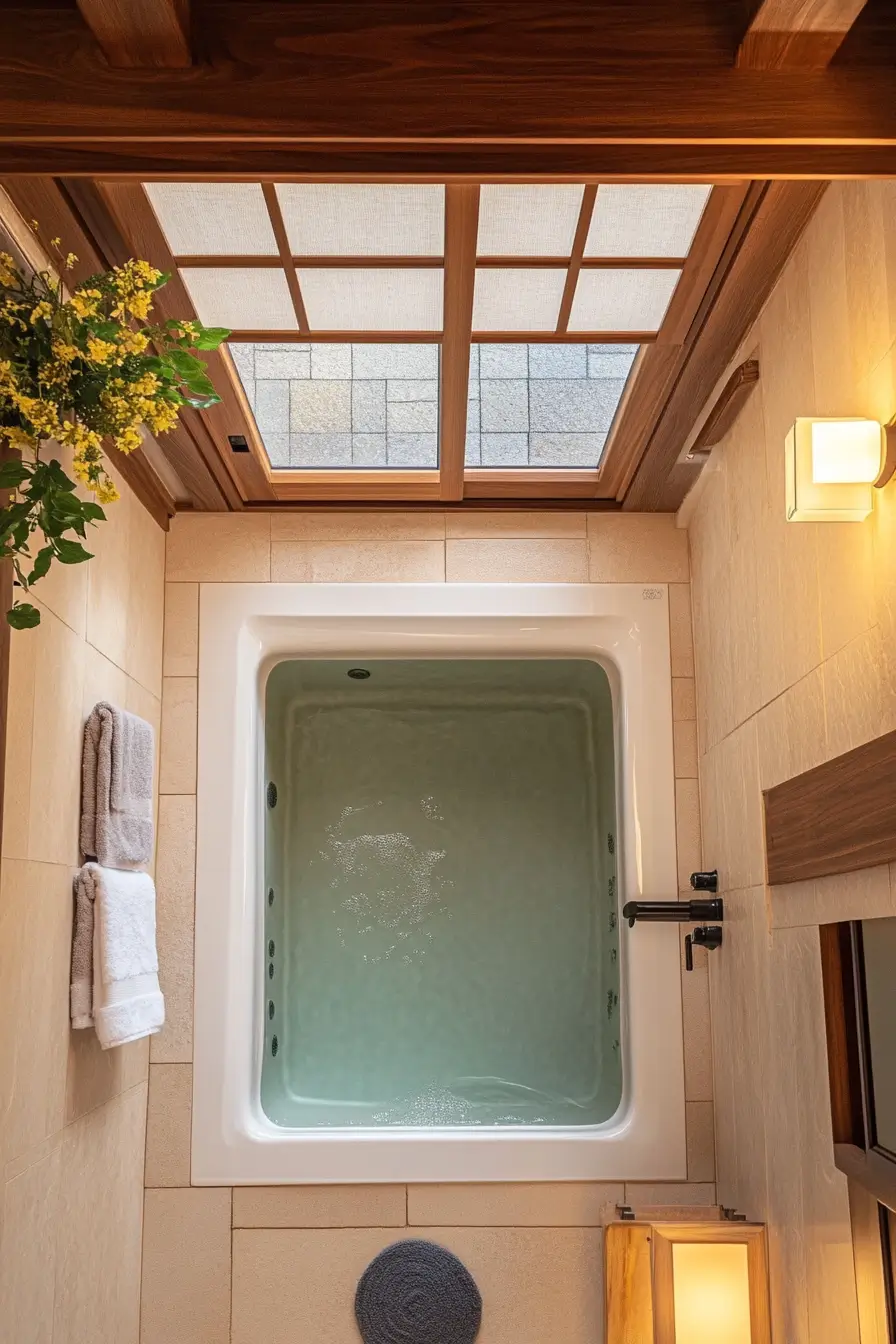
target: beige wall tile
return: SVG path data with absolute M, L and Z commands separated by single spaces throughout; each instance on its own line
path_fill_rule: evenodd
M 838 523 L 825 525 L 822 540 L 818 547 L 818 587 L 821 630 L 822 656 L 828 658 L 874 625 L 876 614 L 875 608 L 873 520 L 870 516 L 862 523 Z
M 678 779 L 698 778 L 698 766 L 697 727 L 695 721 L 679 720 L 673 722 L 674 776 Z
M 816 885 L 814 879 L 775 886 L 770 886 L 767 891 L 767 908 L 770 927 L 799 927 L 813 925 L 819 923 L 817 915 Z
M 616 1205 L 623 1202 L 624 1184 L 579 1182 L 561 1183 L 512 1183 L 412 1185 L 408 1186 L 408 1221 L 410 1225 L 477 1226 L 601 1227 L 613 1215 Z
M 3 1189 L 0 1222 L 0 1319 L 4 1338 L 12 1344 L 53 1344 L 53 1323 L 56 1255 L 55 1239 L 61 1162 L 61 1143 L 57 1141 L 53 1148 L 7 1183 Z
M 84 651 L 84 670 L 81 711 L 83 721 L 87 719 L 97 703 L 104 700 L 123 708 L 126 696 L 128 679 L 126 672 L 92 645 L 86 644 Z
M 713 1101 L 712 1049 L 710 1019 L 709 974 L 705 949 L 700 964 L 695 955 L 693 971 L 682 973 L 682 1000 L 685 1068 L 685 1100 L 696 1102 Z
M 714 1184 L 693 1182 L 683 1183 L 647 1183 L 625 1182 L 625 1201 L 636 1211 L 643 1207 L 708 1207 L 716 1204 L 716 1188 Z
M 823 762 L 827 755 L 823 668 L 818 667 L 761 709 L 757 717 L 760 781 L 762 789 L 768 789 Z
M 199 632 L 198 583 L 169 583 L 165 585 L 164 641 L 163 670 L 164 676 L 198 676 L 198 638 Z
M 188 1064 L 153 1064 L 150 1070 L 146 1140 L 145 1185 L 149 1187 L 166 1187 L 189 1186 L 191 1170 L 190 1158 L 192 1091 L 192 1066 Z
M 132 527 L 140 525 L 134 520 L 144 512 L 129 490 L 124 489 L 117 503 L 109 506 L 107 513 L 108 522 L 91 530 L 89 548 L 94 558 L 85 565 L 88 585 L 86 639 L 117 666 L 127 670 L 130 569 L 130 532 Z
M 137 1344 L 139 1311 L 142 1192 L 146 1087 L 144 1083 L 68 1126 L 63 1140 L 58 1210 L 53 1344 Z
M 585 540 L 567 539 L 496 539 L 448 540 L 446 547 L 446 575 L 448 582 L 586 582 L 588 578 L 587 545 Z
M 390 541 L 405 540 L 445 540 L 445 516 L 440 510 L 413 512 L 301 512 L 279 513 L 271 515 L 271 538 L 273 542 L 294 541 L 351 541 L 376 540 Z
M 185 677 L 165 677 L 163 682 L 159 786 L 161 794 L 185 794 L 196 793 L 197 718 L 197 679 Z
M 24 633 L 35 642 L 34 718 L 33 722 L 30 788 L 28 858 L 48 863 L 77 864 L 79 860 L 80 774 L 83 728 L 83 697 L 85 646 L 82 640 L 56 617 L 46 611 L 38 628 Z
M 102 1105 L 147 1079 L 149 1062 L 149 1038 L 144 1038 L 105 1052 L 101 1048 L 93 1030 L 85 1029 L 69 1032 L 67 1062 L 65 1080 L 66 1125 Z
M 674 516 L 669 514 L 591 513 L 587 517 L 589 549 L 589 576 L 592 582 L 687 583 L 689 577 L 687 532 L 677 528 Z
M 714 1134 L 714 1115 L 712 1102 L 686 1102 L 686 1127 L 688 1180 L 696 1182 L 712 1182 L 715 1178 Z
M 815 909 L 818 923 L 829 923 L 850 920 L 882 918 L 896 914 L 896 896 L 891 883 L 891 866 L 883 865 L 846 874 L 823 877 L 815 881 Z M 787 889 L 779 888 L 782 893 Z
M 687 584 L 671 583 L 669 587 L 670 645 L 673 677 L 694 677 L 694 657 L 691 621 L 690 588 Z
M 491 511 L 475 509 L 462 512 L 449 512 L 446 516 L 446 529 L 448 539 L 531 538 L 586 538 L 586 514 L 574 512 L 530 511 Z
M 143 1275 L 140 1344 L 230 1344 L 231 1218 L 231 1190 L 219 1188 L 147 1190 L 144 1198 Z M 254 1344 L 265 1337 L 260 1322 L 252 1337 Z M 282 1293 L 289 1285 L 280 1285 L 278 1292 Z
M 443 1244 L 460 1257 L 478 1283 L 485 1304 L 478 1344 L 587 1344 L 602 1337 L 602 1234 L 598 1228 L 414 1228 L 414 1234 Z M 313 1339 L 316 1344 L 356 1344 L 357 1332 L 352 1305 L 358 1279 L 374 1255 L 397 1238 L 389 1229 L 307 1230 L 235 1230 L 234 1237 L 233 1312 L 232 1344 L 295 1344 L 296 1340 Z
M 827 758 L 831 759 L 894 728 L 893 687 L 884 684 L 883 675 L 885 665 L 879 627 L 874 627 L 841 649 L 824 663 L 823 669 L 827 738 Z
M 160 984 L 165 997 L 166 1019 L 162 1031 L 151 1038 L 151 1059 L 153 1063 L 189 1063 L 192 1059 L 193 970 L 196 815 L 196 801 L 193 795 L 163 795 L 159 800 L 157 887 L 157 936 Z
M 7 1162 L 63 1127 L 65 1115 L 66 1063 L 70 1031 L 68 999 L 72 904 L 71 871 L 68 867 L 5 859 L 0 866 L 0 989 L 4 1027 L 0 1037 L 0 1077 L 3 1081 L 3 1102 L 0 1108 L 0 1162 Z
M 40 641 L 33 638 L 34 631 L 11 631 L 7 707 L 5 771 L 6 787 L 3 801 L 2 834 L 2 853 L 4 857 L 27 858 L 30 820 L 33 727 L 37 653 Z
M 127 587 L 125 668 L 130 676 L 154 696 L 161 696 L 163 627 L 164 613 L 166 535 L 150 515 L 135 500 L 129 520 Z
M 406 1225 L 407 1193 L 405 1185 L 240 1187 L 234 1188 L 233 1203 L 233 1227 L 256 1228 L 402 1227 Z
M 173 518 L 167 535 L 166 576 L 169 581 L 197 582 L 251 582 L 268 581 L 270 577 L 270 547 L 271 525 L 270 515 L 241 512 L 225 514 L 178 514 Z
M 673 721 L 697 721 L 695 682 L 694 677 L 672 677 L 672 691 Z
M 678 864 L 678 884 L 680 892 L 690 888 L 690 873 L 702 869 L 702 854 L 699 787 L 696 780 L 677 779 L 675 786 L 676 833 Z
M 307 541 L 275 542 L 272 547 L 271 579 L 275 582 L 441 582 L 445 579 L 444 543 L 440 541 L 386 540 L 362 540 L 340 542 L 313 542 Z

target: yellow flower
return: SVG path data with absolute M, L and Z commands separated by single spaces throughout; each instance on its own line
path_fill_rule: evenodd
M 80 357 L 81 352 L 73 345 L 60 340 L 54 340 L 52 346 L 54 355 L 61 361 L 67 364 L 71 363 L 76 359 Z
M 76 254 L 69 252 L 66 257 L 64 264 L 66 269 L 72 269 L 78 261 L 78 258 Z
M 0 252 L 0 285 L 9 286 L 16 284 L 17 277 L 14 263 L 12 258 L 7 252 Z
M 58 247 L 61 243 L 61 237 L 56 237 L 50 240 L 53 247 Z
M 168 401 L 157 400 L 152 407 L 145 414 L 146 422 L 155 433 L 162 433 L 167 432 L 174 428 L 178 421 L 178 408 Z
M 140 447 L 142 443 L 142 437 L 138 428 L 132 425 L 127 427 L 115 440 L 115 445 L 122 453 L 129 453 Z
M 104 475 L 102 479 L 97 482 L 95 489 L 96 500 L 101 504 L 113 503 L 119 500 L 120 496 L 116 487 L 109 477 Z
M 58 435 L 60 428 L 60 423 L 57 410 L 54 404 L 50 402 L 46 402 L 14 392 L 12 399 L 18 410 L 30 423 L 36 433 L 43 436 L 54 437 Z
M 12 447 L 20 451 L 28 451 L 33 450 L 36 446 L 36 441 L 34 437 L 18 427 L 10 427 L 3 430 Z
M 48 301 L 43 300 L 32 310 L 30 319 L 32 324 L 36 324 L 43 319 L 52 319 L 53 311 L 52 305 Z
M 101 364 L 108 363 L 118 352 L 116 347 L 113 343 L 91 336 L 87 342 L 87 350 L 89 358 L 96 363 Z
M 99 435 L 81 422 L 66 420 L 61 426 L 58 433 L 59 441 L 70 445 L 75 449 L 75 458 L 86 463 L 101 461 L 101 441 Z
M 123 327 L 118 336 L 119 347 L 127 354 L 140 354 L 144 352 L 149 344 L 148 337 L 127 327 Z
M 67 303 L 80 318 L 85 319 L 96 314 L 98 305 L 102 298 L 101 291 L 94 289 L 77 290 Z

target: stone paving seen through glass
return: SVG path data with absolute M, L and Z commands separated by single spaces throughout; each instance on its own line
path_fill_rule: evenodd
M 440 347 L 436 344 L 231 343 L 231 351 L 272 465 L 281 468 L 434 468 L 438 466 L 439 388 Z M 593 467 L 598 464 L 637 346 L 488 344 L 472 346 L 465 462 L 471 466 Z

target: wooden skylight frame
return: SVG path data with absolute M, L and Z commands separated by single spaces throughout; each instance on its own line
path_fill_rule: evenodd
M 156 262 L 172 270 L 211 268 L 277 269 L 285 275 L 296 320 L 296 329 L 234 329 L 231 341 L 253 343 L 433 343 L 441 346 L 438 468 L 406 470 L 390 468 L 272 469 L 232 359 L 222 361 L 233 386 L 227 401 L 240 406 L 243 422 L 230 432 L 243 435 L 254 460 L 253 477 L 265 477 L 261 500 L 357 502 L 383 500 L 459 502 L 463 499 L 613 499 L 615 450 L 612 431 L 596 468 L 470 467 L 464 463 L 470 352 L 473 343 L 679 345 L 695 317 L 708 282 L 744 197 L 745 183 L 713 184 L 686 257 L 588 257 L 584 253 L 601 182 L 585 181 L 571 252 L 554 256 L 477 255 L 480 183 L 445 181 L 445 241 L 442 255 L 305 256 L 291 252 L 274 180 L 258 178 L 278 249 L 269 255 L 171 254 Z M 444 269 L 442 329 L 435 330 L 314 330 L 309 324 L 299 272 L 306 268 Z M 678 270 L 681 274 L 659 329 L 648 331 L 568 331 L 579 276 L 584 270 Z M 503 269 L 559 268 L 566 272 L 555 330 L 476 331 L 472 326 L 476 267 Z M 140 193 L 157 237 L 162 232 L 144 189 Z M 230 443 L 213 436 L 224 459 L 231 456 Z M 637 362 L 630 375 L 626 395 L 638 373 Z

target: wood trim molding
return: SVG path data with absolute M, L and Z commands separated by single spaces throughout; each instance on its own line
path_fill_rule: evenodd
M 445 255 L 440 404 L 440 497 L 446 500 L 457 500 L 463 498 L 466 429 L 469 386 L 469 373 L 480 193 L 479 185 L 447 185 L 445 191 Z
M 828 67 L 865 6 L 867 0 L 762 0 L 737 51 L 735 63 L 741 69 L 764 70 L 818 70 Z
M 190 0 L 76 0 L 78 10 L 93 34 L 110 66 L 114 68 L 143 68 L 176 69 L 192 65 L 189 36 L 190 18 Z
M 278 248 L 280 265 L 285 273 L 293 308 L 300 333 L 307 333 L 309 329 L 308 320 L 295 262 L 292 256 L 289 241 L 275 184 L 264 181 L 261 187 L 271 225 Z M 238 263 L 241 258 L 235 258 L 233 262 Z
M 438 269 L 444 266 L 444 256 L 380 255 L 317 255 L 311 256 L 292 254 L 291 259 L 293 267 L 307 269 Z M 233 255 L 176 255 L 172 259 L 178 268 L 219 269 L 278 269 L 283 265 L 282 254 L 275 255 L 261 254 Z M 687 257 L 582 257 L 577 259 L 581 269 L 683 269 Z M 566 269 L 572 260 L 571 256 L 515 255 L 478 255 L 475 265 L 495 269 Z
M 760 368 L 758 359 L 749 359 L 739 365 L 725 384 L 705 418 L 684 460 L 704 459 L 710 455 L 711 449 L 725 437 L 759 380 Z
M 849 872 L 896 860 L 896 731 L 887 733 L 764 792 L 764 809 L 768 883 L 772 885 Z
M 581 205 L 565 282 L 560 304 L 556 329 L 557 334 L 567 333 L 579 273 L 582 267 L 585 249 L 593 215 L 598 189 L 596 185 L 585 185 Z

